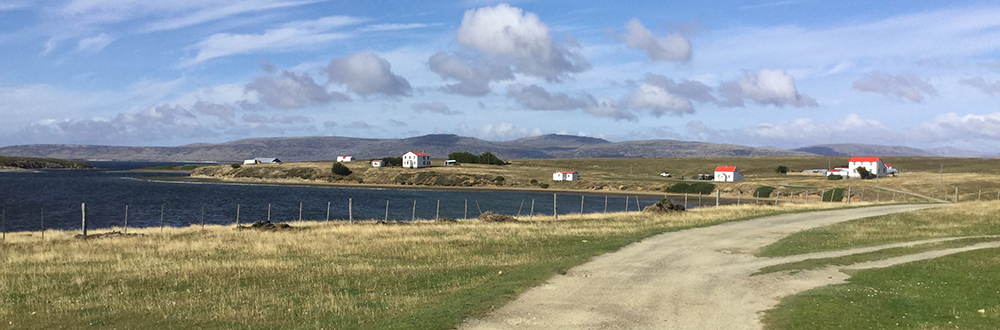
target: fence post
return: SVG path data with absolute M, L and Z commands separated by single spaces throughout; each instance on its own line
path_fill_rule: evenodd
M 741 202 L 741 191 L 739 190 L 737 190 L 737 205 L 739 206 Z
M 688 194 L 686 191 L 684 194 L 684 205 L 686 209 L 688 206 Z
M 438 199 L 437 202 L 435 218 L 435 220 L 439 220 L 440 203 L 440 199 Z
M 330 213 L 331 203 L 332 202 L 328 201 L 328 205 L 326 215 L 326 221 L 329 221 L 330 219 Z
M 558 220 L 557 203 L 557 194 L 554 193 L 553 196 L 553 202 L 554 216 L 554 220 Z M 627 200 L 627 197 L 626 198 Z
M 240 204 L 237 205 L 236 221 L 236 225 L 238 228 L 240 221 Z
M 702 205 L 702 193 L 700 192 L 698 192 L 698 206 L 701 207 Z
M 861 202 L 864 202 L 864 198 L 865 188 L 862 188 L 862 192 L 861 190 L 859 201 Z
M 533 217 L 533 213 L 535 203 L 535 199 L 532 199 L 531 208 L 529 215 L 529 221 L 531 221 Z
M 411 216 L 411 222 L 414 221 L 415 221 L 415 216 L 416 200 L 414 200 L 413 203 L 412 211 Z
M 388 217 L 389 201 L 390 200 L 387 200 L 386 205 L 385 211 L 385 215 L 384 222 L 387 222 Z
M 271 216 L 271 203 L 269 203 L 268 206 L 267 217 L 267 221 L 270 222 Z
M 720 204 L 721 190 L 719 189 L 717 189 L 716 194 L 716 206 L 719 206 Z
M 776 196 L 775 198 L 774 205 L 777 206 L 779 202 L 780 194 L 780 192 L 776 192 Z
M 957 187 L 955 187 L 955 203 L 958 203 L 959 201 L 959 188 Z
M 625 212 L 628 212 L 629 206 L 629 200 L 627 196 L 625 197 L 626 201 L 625 208 Z
M 515 218 L 519 218 L 523 207 L 524 201 L 524 199 L 523 198 L 519 207 L 517 217 Z
M 161 203 L 161 209 L 160 226 L 160 230 L 161 234 L 163 230 L 163 222 L 165 209 L 165 205 L 162 205 Z
M 205 207 L 203 203 L 201 210 L 201 226 L 203 230 L 204 228 L 204 217 L 205 213 L 204 209 Z
M 128 210 L 129 206 L 127 204 L 125 207 L 125 211 L 124 228 L 124 234 L 127 234 L 128 224 Z
M 478 200 L 475 201 L 477 208 L 477 209 L 481 216 L 484 213 L 482 212 L 480 204 L 479 205 Z
M 604 213 L 607 213 L 608 201 L 608 196 L 606 195 L 604 207 Z
M 755 205 L 758 204 L 759 204 L 759 191 L 755 191 Z
M 349 223 L 353 223 L 353 197 L 350 197 L 349 200 Z
M 979 190 L 977 201 L 981 201 L 982 191 L 983 190 Z
M 87 235 L 86 209 L 86 204 L 82 202 L 81 206 L 81 210 L 82 228 L 82 234 L 85 239 Z
M 302 214 L 303 206 L 303 202 L 300 202 L 300 207 L 298 220 L 301 221 L 302 221 Z
M 468 219 L 468 201 L 466 198 L 465 201 L 464 215 L 463 219 Z
M 584 200 L 585 196 L 581 195 L 581 205 L 580 214 L 583 214 L 584 212 Z
M 848 193 L 846 201 L 847 204 L 850 204 L 852 195 L 852 188 L 854 187 L 849 187 L 848 189 Z
M 634 196 L 634 197 L 636 201 L 637 211 L 641 212 L 641 206 L 639 201 L 638 196 Z

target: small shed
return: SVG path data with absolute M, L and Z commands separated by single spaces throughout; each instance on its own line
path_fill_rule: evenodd
M 557 171 L 553 173 L 553 181 L 575 181 L 579 179 L 578 173 L 574 171 Z
M 243 161 L 243 165 L 252 165 L 257 164 L 257 160 L 255 159 L 248 159 Z
M 353 160 L 353 156 L 351 155 L 340 155 L 338 156 L 337 157 L 337 162 L 352 162 Z
M 718 166 L 715 170 L 714 181 L 719 182 L 729 182 L 742 181 L 743 177 L 736 166 Z
M 371 166 L 377 168 L 386 166 L 385 165 L 385 161 L 381 159 L 376 159 L 378 160 L 372 160 L 371 162 Z
M 456 160 L 448 159 L 450 160 L 445 160 L 443 164 L 446 165 L 458 165 L 458 162 Z

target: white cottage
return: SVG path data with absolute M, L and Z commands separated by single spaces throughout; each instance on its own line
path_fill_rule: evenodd
M 256 158 L 252 159 L 244 160 L 243 164 L 245 165 L 260 164 L 269 164 L 273 163 L 276 164 L 280 164 L 283 162 L 279 159 L 275 158 Z
M 420 168 L 429 167 L 431 164 L 430 157 L 427 153 L 421 152 L 410 151 L 402 156 L 402 168 Z
M 557 171 L 553 173 L 553 181 L 574 181 L 578 180 L 578 173 L 574 171 Z
M 849 161 L 848 169 L 849 167 L 848 177 L 855 178 L 860 178 L 860 174 L 858 172 L 857 168 L 864 168 L 869 172 L 879 177 L 885 177 L 888 173 L 888 168 L 879 157 L 852 157 Z
M 376 159 L 378 160 L 373 160 L 372 159 L 371 166 L 377 168 L 386 166 L 385 165 L 385 161 L 381 159 Z
M 338 156 L 337 157 L 337 162 L 352 162 L 353 160 L 353 156 L 351 155 L 340 155 Z
M 738 170 L 736 166 L 716 166 L 714 177 L 714 181 L 719 182 L 730 182 L 741 181 L 743 180 L 743 176 Z

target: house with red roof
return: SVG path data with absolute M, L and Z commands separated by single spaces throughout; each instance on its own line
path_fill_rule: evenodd
M 553 173 L 553 181 L 576 181 L 579 177 L 577 172 L 573 171 L 557 171 Z
M 353 160 L 353 156 L 351 155 L 338 155 L 336 161 L 339 162 L 352 162 Z
M 411 151 L 402 156 L 402 168 L 422 168 L 429 167 L 431 164 L 430 156 L 427 153 L 420 151 L 421 152 Z
M 861 176 L 858 172 L 858 168 L 864 168 L 870 173 L 879 177 L 885 177 L 888 173 L 888 168 L 880 157 L 853 157 L 849 160 L 848 169 L 848 177 L 853 178 L 860 178 Z
M 715 171 L 714 181 L 719 182 L 728 182 L 743 181 L 743 176 L 739 171 L 736 166 L 718 166 Z

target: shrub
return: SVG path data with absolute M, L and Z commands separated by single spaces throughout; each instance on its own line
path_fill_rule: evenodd
M 538 184 L 538 181 L 536 179 L 532 179 L 528 182 L 533 185 Z
M 678 183 L 671 186 L 666 190 L 667 192 L 678 193 L 688 193 L 711 194 L 716 188 L 715 184 L 710 183 L 706 182 L 696 182 L 694 183 Z
M 390 166 L 402 166 L 402 157 L 385 157 L 381 159 L 385 162 L 385 166 L 389 167 Z
M 828 175 L 827 178 L 827 180 L 842 180 L 843 178 L 843 176 L 839 175 Z
M 352 174 L 352 172 L 348 167 L 343 164 L 339 162 L 337 162 L 333 164 L 332 169 L 332 173 L 336 175 L 346 176 Z
M 494 178 L 493 181 L 498 184 L 502 184 L 505 180 L 505 177 L 501 176 L 498 176 Z
M 845 189 L 841 188 L 837 188 L 830 190 L 823 193 L 822 201 L 827 202 L 841 202 L 844 196 Z
M 875 175 L 868 171 L 865 167 L 859 167 L 856 169 L 859 175 L 862 179 L 871 179 L 875 177 Z
M 786 166 L 782 165 L 775 168 L 775 173 L 786 174 L 789 170 L 790 169 Z
M 762 186 L 757 188 L 754 192 L 754 196 L 763 198 L 770 197 L 770 194 L 776 189 L 775 187 L 767 186 Z
M 545 183 L 543 183 L 539 185 L 541 188 L 545 189 L 549 187 L 549 184 Z
M 232 169 L 237 169 L 241 167 L 241 164 L 237 163 L 234 163 L 230 165 Z
M 478 163 L 479 161 L 478 156 L 468 152 L 453 152 L 448 155 L 448 159 L 454 160 L 460 163 Z

